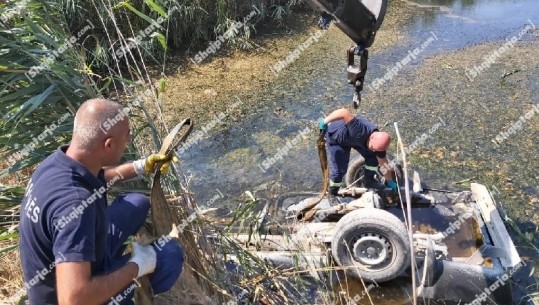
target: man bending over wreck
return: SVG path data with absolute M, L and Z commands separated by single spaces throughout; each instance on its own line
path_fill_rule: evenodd
M 153 172 L 156 162 L 165 162 L 160 171 L 166 172 L 171 162 L 162 155 L 153 155 L 135 162 L 118 165 L 128 143 L 131 139 L 129 119 L 125 115 L 123 107 L 115 102 L 101 99 L 92 99 L 83 103 L 75 114 L 72 144 L 60 147 L 40 164 L 29 181 L 21 206 L 20 237 L 20 255 L 30 305 L 53 304 L 67 305 L 92 304 L 133 304 L 132 299 L 137 278 L 149 273 L 149 280 L 155 294 L 169 290 L 182 272 L 183 252 L 176 240 L 169 239 L 159 245 L 143 246 L 133 243 L 133 253 L 124 254 L 126 238 L 137 233 L 145 221 L 150 207 L 149 198 L 139 193 L 125 193 L 117 197 L 109 207 L 107 203 L 107 187 L 120 181 Z
M 364 182 L 366 187 L 378 190 L 382 190 L 386 187 L 374 178 L 378 170 L 378 165 L 386 168 L 388 162 L 386 156 L 386 151 L 390 144 L 390 135 L 386 132 L 379 131 L 377 127 L 371 122 L 366 119 L 359 116 L 355 117 L 350 110 L 343 108 L 334 111 L 322 120 L 320 120 L 320 129 L 326 131 L 327 149 L 329 153 L 330 173 L 330 194 L 334 196 L 338 196 L 338 191 L 342 184 L 342 180 L 347 171 L 350 157 L 351 148 L 355 149 L 365 160 L 365 169 Z M 391 171 L 385 169 L 384 174 L 386 185 L 396 192 L 398 187 L 391 177 Z

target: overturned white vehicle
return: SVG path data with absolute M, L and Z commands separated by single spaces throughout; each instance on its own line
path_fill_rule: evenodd
M 477 302 L 500 304 L 512 304 L 511 284 L 505 284 L 514 271 L 521 267 L 522 262 L 496 208 L 493 198 L 485 186 L 472 182 L 470 191 L 423 190 L 418 174 L 414 173 L 414 180 L 411 204 L 412 210 L 413 244 L 410 244 L 406 223 L 406 206 L 401 205 L 397 197 L 371 191 L 361 186 L 361 174 L 363 161 L 361 157 L 351 165 L 346 179 L 349 186 L 339 191 L 343 197 L 340 204 L 331 206 L 326 199 L 320 201 L 314 209 L 313 217 L 306 221 L 296 219 L 299 211 L 313 201 L 319 201 L 320 196 L 307 198 L 301 194 L 290 194 L 282 197 L 272 206 L 267 206 L 260 217 L 261 223 L 269 219 L 289 219 L 276 226 L 267 226 L 263 236 L 237 236 L 238 240 L 253 253 L 263 258 L 274 266 L 284 268 L 302 267 L 306 270 L 319 270 L 326 267 L 343 269 L 346 275 L 366 282 L 381 283 L 399 278 L 410 279 L 411 251 L 414 251 L 418 283 L 416 290 L 418 296 L 427 299 L 469 303 Z M 483 302 L 483 291 L 488 302 Z

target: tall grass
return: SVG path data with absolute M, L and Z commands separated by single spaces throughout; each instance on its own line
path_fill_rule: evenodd
M 5 162 L 0 171 L 0 179 L 37 163 L 61 144 L 69 140 L 73 119 L 72 114 L 83 101 L 91 97 L 100 96 L 118 100 L 126 100 L 149 87 L 153 93 L 154 101 L 149 101 L 156 107 L 157 121 L 143 108 L 138 114 L 140 123 L 156 122 L 153 136 L 158 128 L 166 129 L 159 115 L 158 88 L 163 84 L 158 80 L 152 79 L 147 70 L 146 58 L 164 66 L 166 49 L 189 49 L 202 42 L 206 47 L 208 39 L 227 30 L 236 19 L 240 19 L 253 9 L 250 1 L 230 0 L 209 1 L 197 0 L 184 3 L 178 0 L 137 0 L 130 2 L 114 2 L 107 0 L 63 0 L 51 1 L 25 0 L 21 9 L 15 0 L 0 5 L 0 15 L 10 15 L 6 24 L 0 23 L 0 106 L 2 110 L 1 124 L 3 132 L 0 136 L 1 149 L 0 153 Z M 166 20 L 156 32 L 120 58 L 116 54 L 119 48 L 128 46 L 134 36 L 174 6 L 179 7 Z M 271 14 L 265 7 L 277 7 L 273 1 L 254 1 L 262 13 L 245 26 L 241 34 L 248 39 L 254 29 L 254 24 L 263 21 L 266 13 Z M 72 48 L 68 48 L 58 56 L 56 52 L 68 38 L 90 25 L 91 29 L 85 32 Z M 27 74 L 33 67 L 42 65 L 47 56 L 55 56 L 49 68 L 44 69 L 30 79 Z M 46 130 L 50 130 L 42 140 L 39 136 Z M 37 143 L 34 148 L 31 144 L 35 137 Z M 299 2 L 295 0 L 289 3 L 294 5 Z M 16 14 L 13 14 L 13 7 L 17 7 Z M 22 150 L 27 153 L 16 154 Z
M 96 84 L 84 74 L 84 53 L 77 47 L 68 49 L 50 65 L 50 69 L 45 70 L 31 78 L 26 74 L 35 66 L 40 66 L 44 58 L 54 53 L 71 34 L 67 30 L 61 13 L 53 7 L 30 1 L 26 6 L 18 8 L 16 14 L 9 10 L 11 3 L 2 7 L 1 13 L 4 20 L 10 17 L 6 24 L 0 25 L 0 77 L 2 81 L 0 87 L 0 109 L 2 109 L 0 141 L 0 152 L 2 168 L 0 172 L 0 178 L 15 174 L 35 164 L 51 153 L 61 143 L 66 142 L 69 138 L 70 127 L 73 120 L 72 113 L 82 101 L 92 96 L 97 90 Z M 16 232 L 12 232 L 18 222 L 18 206 L 23 195 L 26 177 L 23 173 L 20 185 L 0 186 L 0 234 L 12 237 L 8 239 L 3 239 L 0 254 L 16 248 L 13 243 L 16 239 Z M 59 118 L 64 118 L 60 123 Z
M 135 55 L 160 64 L 166 53 L 166 48 L 183 51 L 189 53 L 206 46 L 208 41 L 214 40 L 216 36 L 222 34 L 236 22 L 240 21 L 255 8 L 261 13 L 245 24 L 238 35 L 234 36 L 229 42 L 239 47 L 246 48 L 250 47 L 249 39 L 255 30 L 255 25 L 270 16 L 277 20 L 282 18 L 283 12 L 290 13 L 290 7 L 300 4 L 301 0 L 282 1 L 274 0 L 195 0 L 191 1 L 179 0 L 141 0 L 123 1 L 99 0 L 92 1 L 84 0 L 57 0 L 65 13 L 65 19 L 72 32 L 85 27 L 87 23 L 100 24 L 91 39 L 85 41 L 85 46 L 88 51 L 94 68 L 104 68 L 115 59 L 112 52 L 125 45 L 136 36 L 139 31 L 149 27 L 149 20 L 156 20 L 159 16 L 166 17 L 171 12 L 166 21 L 151 38 L 143 41 L 140 45 L 141 52 Z M 109 18 L 112 14 L 116 18 Z M 130 62 L 123 62 L 129 66 Z M 108 29 L 117 29 L 109 32 Z

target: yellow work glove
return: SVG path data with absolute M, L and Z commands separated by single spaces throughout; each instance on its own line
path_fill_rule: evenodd
M 171 161 L 178 162 L 178 158 L 175 156 L 167 159 L 165 155 L 157 154 L 152 154 L 146 158 L 138 160 L 133 162 L 135 170 L 138 176 L 139 175 L 151 173 L 155 172 L 155 164 L 159 162 L 166 161 L 161 165 L 160 172 L 163 173 L 167 173 L 170 166 Z
M 175 156 L 173 156 L 173 157 L 169 159 L 164 163 L 162 165 L 160 169 L 160 172 L 166 174 L 168 171 L 171 164 L 171 161 L 175 163 L 176 163 L 180 160 Z M 165 159 L 161 159 L 154 161 L 154 162 L 151 166 L 152 169 L 154 167 L 154 163 L 158 161 L 164 160 Z M 147 160 L 151 157 L 155 155 L 153 155 L 145 159 Z M 160 157 L 164 155 L 156 155 L 154 156 L 158 156 Z M 145 165 L 145 169 L 146 168 L 146 164 L 148 164 L 147 162 Z

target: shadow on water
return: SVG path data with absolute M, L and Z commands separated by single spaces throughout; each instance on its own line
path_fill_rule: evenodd
M 319 191 L 321 187 L 320 167 L 316 150 L 316 120 L 325 112 L 348 104 L 351 92 L 344 83 L 344 58 L 340 66 L 331 61 L 320 63 L 318 74 L 312 74 L 310 84 L 298 89 L 289 81 L 276 82 L 274 86 L 260 93 L 260 109 L 249 111 L 240 122 L 224 130 L 212 129 L 206 138 L 182 153 L 184 171 L 192 177 L 191 186 L 200 205 L 218 207 L 218 214 L 224 216 L 235 208 L 243 191 L 251 190 L 264 201 L 271 200 L 286 192 Z M 424 57 L 490 41 L 502 41 L 514 35 L 530 21 L 539 25 L 539 3 L 535 0 L 510 1 L 500 0 L 473 0 L 452 1 L 444 0 L 422 1 L 405 1 L 415 8 L 409 24 L 402 30 L 406 36 L 405 41 L 384 51 L 371 55 L 368 78 L 382 77 L 388 65 L 400 60 L 434 33 L 437 38 L 432 44 L 424 49 Z M 370 293 L 375 304 L 408 304 L 410 289 L 408 281 L 394 281 L 372 289 Z M 435 212 L 430 208 L 415 210 L 415 228 L 421 231 L 430 232 L 447 228 L 452 218 Z M 460 256 L 470 255 L 475 241 L 469 228 L 446 240 L 451 255 Z M 376 117 L 385 110 L 372 107 L 363 110 L 367 117 Z M 348 283 L 348 294 L 359 293 L 363 287 L 357 283 Z M 404 114 L 411 114 L 415 112 L 413 105 L 403 105 Z M 411 67 L 421 65 L 422 60 L 411 62 Z M 224 194 L 224 198 L 214 201 L 215 194 Z M 357 304 L 371 304 L 366 297 Z M 199 122 L 198 128 L 202 128 L 206 122 Z

